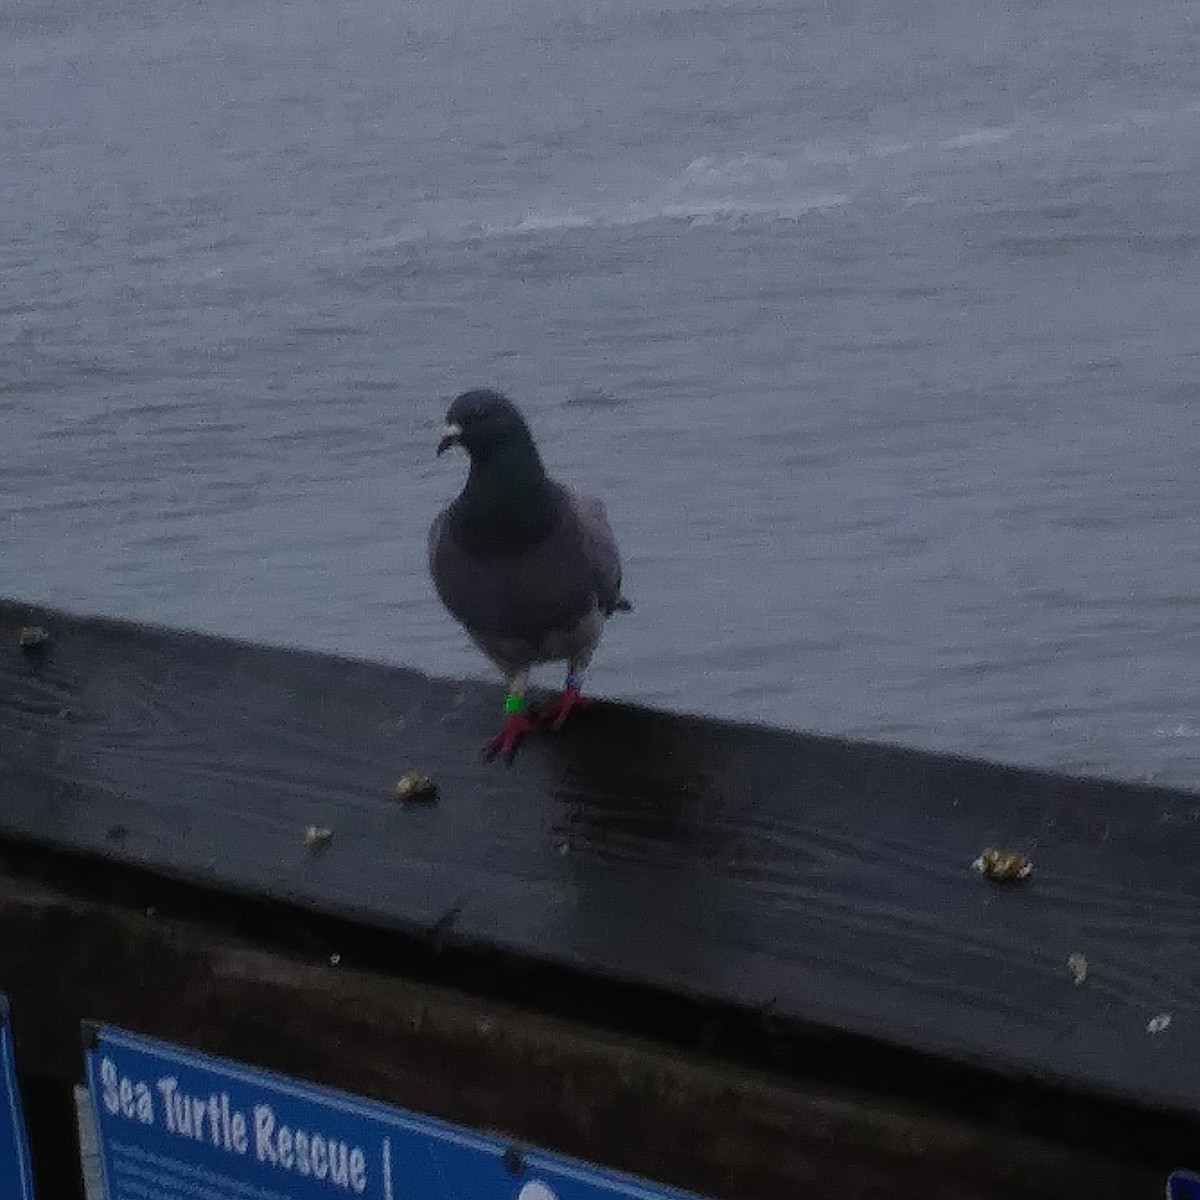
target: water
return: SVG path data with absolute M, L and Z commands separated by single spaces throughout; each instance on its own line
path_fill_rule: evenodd
M 463 469 L 432 454 L 445 403 L 468 385 L 499 384 L 527 407 L 554 470 L 605 495 L 625 549 L 634 615 L 613 622 L 591 677 L 595 691 L 657 704 L 1110 774 L 1200 785 L 1198 541 L 1200 54 L 1195 0 L 1057 0 L 1002 6 L 944 0 L 674 1 L 424 0 L 288 0 L 0 0 L 0 496 L 0 592 L 61 605 L 402 662 L 452 676 L 490 674 L 435 602 L 424 571 L 424 530 Z

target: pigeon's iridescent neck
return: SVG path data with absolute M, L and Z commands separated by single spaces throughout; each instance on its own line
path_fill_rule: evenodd
M 481 556 L 515 553 L 541 542 L 551 531 L 555 518 L 553 485 L 546 474 L 536 447 L 531 440 L 514 440 L 482 459 L 473 458 L 466 485 L 451 507 L 452 530 L 456 541 L 471 553 Z

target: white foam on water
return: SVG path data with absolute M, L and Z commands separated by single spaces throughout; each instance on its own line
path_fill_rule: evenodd
M 744 153 L 725 158 L 702 156 L 690 161 L 683 174 L 683 179 L 690 185 L 709 190 L 743 189 L 766 186 L 779 186 L 790 182 L 792 172 L 787 160 L 774 156 Z
M 453 216 L 445 220 L 436 210 L 387 236 L 362 240 L 348 247 L 330 247 L 326 253 L 337 254 L 347 249 L 359 253 L 374 253 L 421 241 L 449 243 L 508 238 L 576 230 L 633 228 L 661 223 L 676 223 L 699 227 L 793 221 L 848 205 L 852 199 L 846 191 L 815 186 L 785 160 L 776 157 L 740 154 L 725 158 L 703 156 L 689 162 L 680 174 L 650 195 L 615 202 L 535 205 L 518 212 L 497 211 L 494 203 L 472 216 L 470 204 L 457 206 Z
M 1153 732 L 1153 736 L 1158 739 L 1187 740 L 1200 738 L 1200 727 L 1190 724 L 1183 723 L 1172 727 L 1158 727 Z
M 1011 139 L 1015 131 L 1014 127 L 990 127 L 971 130 L 941 140 L 939 144 L 942 149 L 951 150 L 971 149 L 999 144 Z

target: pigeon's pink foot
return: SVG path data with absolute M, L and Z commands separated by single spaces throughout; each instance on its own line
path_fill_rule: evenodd
M 577 710 L 589 707 L 594 703 L 592 699 L 581 694 L 578 687 L 568 684 L 561 694 L 549 708 L 539 715 L 542 724 L 549 724 L 556 731 L 561 729 L 570 715 Z
M 499 753 L 509 765 L 513 760 L 518 746 L 523 738 L 536 731 L 537 725 L 527 713 L 508 714 L 502 728 L 485 746 L 485 757 L 490 760 Z

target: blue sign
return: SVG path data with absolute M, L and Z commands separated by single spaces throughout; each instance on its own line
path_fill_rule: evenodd
M 5 1200 L 33 1200 L 32 1171 L 15 1070 L 15 1060 L 7 998 L 0 994 L 0 1199 Z
M 1180 1170 L 1172 1173 L 1168 1180 L 1166 1192 L 1167 1200 L 1200 1200 L 1200 1175 L 1188 1171 Z
M 85 1026 L 85 1058 L 108 1200 L 173 1200 L 201 1196 L 208 1200 L 320 1200 L 363 1197 L 373 1200 L 699 1200 L 684 1193 L 561 1157 L 522 1148 L 454 1125 L 106 1027 Z

